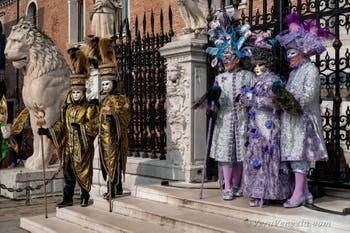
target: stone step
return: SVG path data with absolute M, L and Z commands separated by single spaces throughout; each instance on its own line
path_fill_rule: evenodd
M 333 197 L 337 197 L 346 199 L 350 199 L 350 191 L 349 189 L 335 188 L 325 187 L 324 189 L 325 195 Z
M 131 197 L 124 197 L 118 198 L 113 201 L 113 212 L 133 218 L 141 219 L 141 220 L 165 225 L 171 228 L 178 229 L 186 233 L 195 232 L 207 233 L 220 232 L 241 232 L 239 233 L 250 232 L 252 233 L 257 232 L 261 233 L 268 232 L 281 232 L 281 230 L 271 226 L 269 228 L 262 226 L 258 227 L 253 223 L 249 223 L 240 219 L 228 217 L 218 214 L 212 214 L 205 211 L 200 211 L 155 201 L 147 200 L 130 196 Z M 94 206 L 102 210 L 108 210 L 109 205 L 107 201 L 101 198 L 94 198 Z M 285 232 L 293 232 L 291 231 L 285 230 Z
M 49 218 L 45 219 L 44 215 L 40 215 L 38 216 L 28 217 L 24 217 L 20 218 L 20 227 L 30 232 L 37 233 L 60 233 L 64 232 L 85 233 L 94 232 L 94 231 L 84 227 L 71 223 L 62 220 L 58 218 L 53 215 L 50 215 Z
M 157 185 L 151 185 L 149 186 L 137 186 L 132 195 L 138 198 L 154 201 L 204 212 L 228 217 L 247 222 L 254 225 L 279 227 L 281 229 L 285 229 L 306 232 L 313 232 L 317 233 L 324 232 L 349 232 L 350 226 L 350 215 L 344 216 L 326 213 L 309 209 L 303 206 L 298 208 L 286 209 L 280 205 L 271 205 L 263 208 L 255 207 L 249 207 L 249 198 L 237 198 L 232 201 L 224 201 L 221 199 L 220 190 L 210 189 L 204 190 L 202 201 L 198 197 L 199 190 L 191 188 L 187 189 L 170 187 Z M 346 205 L 349 203 L 343 203 Z
M 115 212 L 109 212 L 109 209 L 102 210 L 90 206 L 83 208 L 79 206 L 74 206 L 70 207 L 57 209 L 56 217 L 64 221 L 73 223 L 93 229 L 94 232 L 107 233 L 143 233 L 148 232 L 157 233 L 161 233 L 165 232 L 170 233 L 181 233 L 182 231 L 171 228 L 163 225 L 150 222 L 142 221 L 138 219 L 125 216 L 118 214 Z

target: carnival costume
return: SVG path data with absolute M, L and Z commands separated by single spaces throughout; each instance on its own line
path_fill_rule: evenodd
M 249 25 L 244 25 L 240 27 L 236 26 L 237 20 L 227 12 L 218 12 L 215 20 L 210 23 L 210 29 L 208 32 L 210 39 L 214 42 L 216 47 L 209 47 L 207 50 L 208 53 L 215 56 L 211 63 L 213 67 L 217 65 L 219 60 L 222 62 L 225 67 L 226 72 L 217 76 L 215 79 L 214 88 L 221 88 L 221 94 L 218 100 L 219 108 L 217 114 L 210 153 L 210 157 L 219 162 L 219 173 L 222 169 L 225 186 L 222 195 L 224 200 L 230 200 L 235 196 L 239 196 L 242 167 L 243 154 L 245 150 L 244 145 L 246 141 L 247 113 L 245 109 L 236 100 L 242 86 L 251 86 L 254 82 L 254 73 L 238 68 L 238 62 L 249 54 L 249 50 L 245 48 L 244 43 L 250 34 Z M 232 69 L 228 68 L 231 64 L 235 67 Z M 234 183 L 231 182 L 234 177 Z
M 88 203 L 92 180 L 92 171 L 94 151 L 94 146 L 93 142 L 98 133 L 98 108 L 97 101 L 88 102 L 85 96 L 85 86 L 87 75 L 84 71 L 86 59 L 79 56 L 85 56 L 76 49 L 75 50 L 77 58 L 73 65 L 75 73 L 70 75 L 71 83 L 71 90 L 68 94 L 64 104 L 60 111 L 60 117 L 52 126 L 47 129 L 43 128 L 39 129 L 39 134 L 42 135 L 46 134 L 53 142 L 57 150 L 60 160 L 63 164 L 65 185 L 63 192 L 63 201 L 56 206 L 63 207 L 72 205 L 75 185 L 77 180 L 81 190 L 81 206 L 86 207 Z M 79 93 L 77 100 L 74 93 Z
M 252 52 L 252 61 L 256 75 L 256 82 L 253 88 L 244 87 L 241 89 L 242 101 L 249 110 L 249 118 L 248 131 L 249 139 L 246 144 L 246 151 L 243 163 L 243 194 L 251 198 L 250 206 L 262 206 L 265 200 L 280 200 L 287 199 L 291 193 L 289 182 L 289 170 L 286 162 L 281 162 L 280 153 L 280 111 L 272 102 L 273 97 L 272 88 L 272 83 L 280 78 L 271 71 L 275 63 L 272 49 L 276 42 L 271 37 L 270 32 L 262 32 L 254 36 L 254 46 Z
M 327 159 L 327 153 L 323 136 L 319 102 L 320 96 L 320 85 L 319 70 L 311 61 L 309 57 L 324 52 L 326 49 L 321 40 L 333 38 L 333 34 L 325 29 L 317 28 L 314 19 L 305 24 L 301 19 L 299 15 L 292 13 L 286 17 L 289 28 L 279 34 L 276 38 L 287 51 L 287 57 L 293 70 L 291 72 L 285 89 L 292 94 L 299 103 L 303 111 L 302 115 L 284 111 L 282 115 L 281 140 L 281 155 L 282 161 L 290 161 L 291 166 L 295 175 L 295 188 L 292 197 L 284 203 L 284 207 L 297 207 L 305 202 L 312 203 L 312 196 L 308 189 L 306 177 L 310 167 L 310 162 Z
M 99 147 L 102 173 L 105 180 L 108 179 L 107 192 L 103 194 L 105 199 L 114 198 L 115 196 L 123 193 L 122 180 L 122 174 L 125 174 L 127 160 L 128 146 L 128 125 L 131 118 L 130 105 L 129 98 L 122 92 L 123 84 L 122 80 L 118 80 L 117 75 L 117 68 L 114 51 L 113 47 L 114 43 L 106 38 L 101 38 L 99 45 L 100 56 L 101 58 L 99 68 L 102 89 L 101 94 L 104 98 L 101 105 L 101 109 L 99 117 Z
M 2 96 L 2 98 L 0 102 L 0 126 L 1 130 L 0 139 L 0 169 L 2 165 L 3 160 L 4 161 L 8 154 L 7 145 L 8 139 L 10 136 L 10 131 L 11 125 L 9 124 L 7 124 L 8 112 L 7 101 L 5 96 Z

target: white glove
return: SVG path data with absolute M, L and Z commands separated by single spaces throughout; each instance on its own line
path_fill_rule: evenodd
M 12 125 L 8 124 L 5 126 L 1 126 L 1 129 L 2 137 L 6 139 L 10 137 L 11 135 L 11 126 Z

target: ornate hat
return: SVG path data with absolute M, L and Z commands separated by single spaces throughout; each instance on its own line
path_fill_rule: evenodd
M 84 74 L 72 74 L 70 75 L 71 89 L 74 90 L 85 90 L 86 88 L 86 75 Z
M 117 67 L 116 64 L 112 63 L 108 64 L 101 65 L 100 64 L 99 69 L 101 80 L 101 81 L 112 80 L 116 80 L 117 71 Z
M 276 38 L 280 43 L 284 47 L 288 49 L 295 49 L 299 51 L 308 56 L 320 54 L 326 50 L 326 48 L 323 44 L 322 41 L 329 39 L 334 39 L 335 35 L 326 28 L 321 28 L 317 27 L 316 23 L 316 19 L 312 19 L 306 22 L 302 22 L 301 16 L 295 13 L 292 13 L 286 16 L 286 22 L 289 28 L 283 31 L 276 36 Z
M 209 39 L 215 43 L 215 47 L 207 47 L 206 52 L 214 56 L 214 58 L 211 63 L 213 67 L 217 65 L 219 60 L 223 60 L 223 54 L 228 51 L 232 53 L 239 58 L 243 58 L 251 55 L 249 48 L 247 47 L 245 43 L 248 38 L 251 34 L 250 25 L 246 24 L 238 27 L 238 21 L 234 12 L 218 11 L 215 15 L 215 20 L 209 23 L 210 30 L 208 31 Z
M 252 57 L 251 61 L 254 65 L 257 64 L 264 64 L 267 68 L 271 69 L 274 65 L 275 61 L 275 53 L 274 55 L 273 49 L 276 43 L 276 39 L 272 38 L 271 31 L 263 31 L 259 33 L 252 36 L 252 40 L 251 41 L 253 46 L 252 49 Z
M 87 58 L 85 54 L 81 51 L 79 47 L 68 45 L 68 47 L 67 51 L 70 56 L 72 67 L 72 74 L 70 75 L 71 87 L 72 90 L 84 90 L 86 89 L 85 84 L 88 77 L 88 71 L 89 63 Z

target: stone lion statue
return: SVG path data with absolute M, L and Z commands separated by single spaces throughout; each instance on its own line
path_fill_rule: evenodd
M 26 160 L 25 167 L 29 169 L 34 170 L 42 168 L 42 160 L 40 136 L 37 134 L 38 128 L 34 114 L 34 108 L 39 107 L 44 110 L 46 123 L 43 127 L 49 127 L 59 118 L 60 108 L 64 101 L 69 90 L 70 85 L 69 80 L 69 67 L 63 56 L 50 38 L 39 30 L 31 23 L 27 21 L 20 20 L 18 24 L 13 26 L 10 34 L 7 39 L 7 43 L 4 52 L 7 59 L 11 60 L 14 67 L 22 72 L 23 76 L 23 84 L 22 95 L 25 106 L 29 109 L 30 115 L 30 121 L 34 136 L 33 155 Z M 44 154 L 44 162 L 47 166 L 50 158 L 54 151 L 52 144 L 45 135 L 43 140 Z

